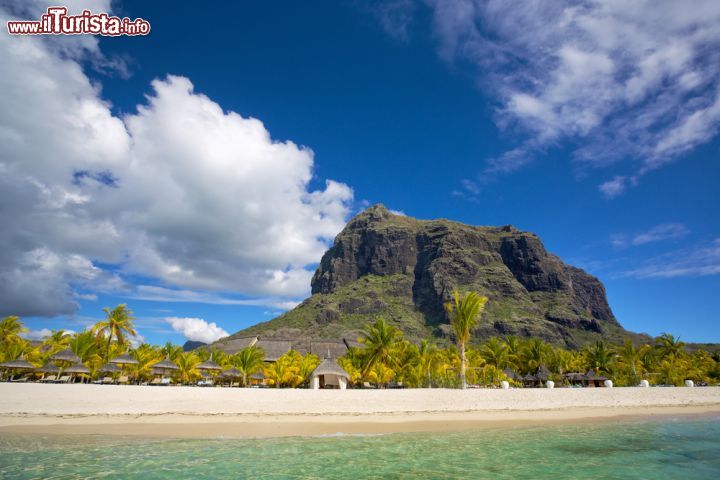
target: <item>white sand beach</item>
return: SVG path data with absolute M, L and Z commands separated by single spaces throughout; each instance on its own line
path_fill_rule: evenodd
M 606 421 L 613 418 L 654 417 L 707 414 L 720 414 L 720 387 L 693 388 L 525 389 L 502 390 L 490 389 L 451 390 L 447 389 L 360 390 L 246 389 L 183 387 L 14 384 L 2 383 L 0 387 L 0 432 L 102 434 L 157 436 L 265 436 L 346 433 L 381 433 L 409 431 L 459 430 L 507 425 L 593 421 Z

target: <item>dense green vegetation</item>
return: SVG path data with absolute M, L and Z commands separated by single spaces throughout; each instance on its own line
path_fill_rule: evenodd
M 497 387 L 503 379 L 518 387 L 523 383 L 509 378 L 503 371 L 509 369 L 520 375 L 534 374 L 543 366 L 550 371 L 549 378 L 559 385 L 570 384 L 564 375 L 575 372 L 585 373 L 590 370 L 612 379 L 617 386 L 635 386 L 644 378 L 652 385 L 683 385 L 686 380 L 692 380 L 698 385 L 717 385 L 720 381 L 720 354 L 697 350 L 690 353 L 683 342 L 669 334 L 663 334 L 651 344 L 636 345 L 629 339 L 622 344 L 610 344 L 601 340 L 581 350 L 571 350 L 549 344 L 540 339 L 522 339 L 512 336 L 503 338 L 493 337 L 484 342 L 466 348 L 468 384 Z M 405 339 L 400 331 L 380 319 L 374 324 L 368 326 L 362 338 L 365 347 L 352 349 L 340 363 L 350 375 L 352 385 L 367 382 L 383 386 L 398 382 L 411 387 L 461 387 L 462 357 L 457 347 L 439 348 L 425 340 L 416 345 Z M 383 351 L 381 359 L 374 352 Z
M 86 380 L 102 378 L 101 367 L 120 355 L 131 354 L 138 364 L 126 365 L 115 376 L 125 375 L 136 384 L 154 379 L 153 364 L 167 358 L 179 368 L 170 374 L 176 383 L 195 383 L 203 377 L 197 366 L 206 361 L 216 362 L 224 371 L 233 368 L 240 372 L 235 381 L 241 385 L 249 385 L 261 371 L 267 385 L 293 388 L 306 386 L 310 375 L 320 362 L 318 356 L 290 351 L 273 363 L 264 362 L 262 349 L 250 347 L 231 355 L 214 348 L 204 348 L 184 353 L 181 347 L 169 343 L 163 346 L 143 344 L 132 346 L 129 339 L 134 334 L 133 313 L 124 305 L 106 311 L 106 319 L 86 331 L 70 334 L 58 330 L 40 342 L 31 342 L 21 337 L 26 330 L 17 316 L 0 319 L 0 363 L 23 359 L 38 367 L 54 363 L 52 356 L 61 351 L 70 349 L 91 372 L 77 377 Z M 568 384 L 564 374 L 591 370 L 612 379 L 617 386 L 632 386 L 644 379 L 655 385 L 681 385 L 688 379 L 699 385 L 720 383 L 720 354 L 698 349 L 691 352 L 684 343 L 670 334 L 663 334 L 647 344 L 638 344 L 629 339 L 620 344 L 611 344 L 601 340 L 580 350 L 572 350 L 552 345 L 540 339 L 520 339 L 513 336 L 493 337 L 482 343 L 459 343 L 465 350 L 467 384 L 497 387 L 504 379 L 518 387 L 523 383 L 508 378 L 504 371 L 509 368 L 520 375 L 534 374 L 542 367 L 549 369 L 549 378 L 559 385 Z M 427 339 L 417 343 L 407 340 L 399 328 L 379 318 L 359 334 L 360 347 L 351 348 L 338 362 L 349 374 L 351 386 L 371 385 L 385 387 L 400 384 L 409 387 L 461 387 L 462 353 L 457 346 L 441 348 Z M 468 318 L 478 318 L 484 301 L 469 302 L 463 307 L 466 298 L 458 298 L 453 311 L 468 309 Z M 5 376 L 16 376 L 22 372 L 5 369 Z M 458 325 L 458 334 L 466 329 Z M 218 370 L 211 373 L 217 379 Z M 470 321 L 468 330 L 475 328 Z
M 195 383 L 203 377 L 198 365 L 205 361 L 215 362 L 225 370 L 235 368 L 239 373 L 235 381 L 243 385 L 248 385 L 253 374 L 266 370 L 268 374 L 275 372 L 276 366 L 266 367 L 262 350 L 251 347 L 231 355 L 214 348 L 184 353 L 180 346 L 169 343 L 163 346 L 143 344 L 132 347 L 128 337 L 135 335 L 132 312 L 123 304 L 112 310 L 105 308 L 106 318 L 90 329 L 78 333 L 70 334 L 61 330 L 55 331 L 41 342 L 30 342 L 19 336 L 26 331 L 18 317 L 6 317 L 0 321 L 0 363 L 23 359 L 38 367 L 54 363 L 61 367 L 68 367 L 61 362 L 56 362 L 51 358 L 57 353 L 67 349 L 72 351 L 90 371 L 90 375 L 78 375 L 79 380 L 103 378 L 102 367 L 118 356 L 129 353 L 138 363 L 122 366 L 122 372 L 115 373 L 113 377 L 127 376 L 130 382 L 137 383 L 148 382 L 159 375 L 153 371 L 153 365 L 167 358 L 179 368 L 170 374 L 175 383 Z M 298 379 L 296 372 L 304 373 L 308 368 L 312 371 L 319 361 L 315 356 L 302 357 L 296 354 L 281 360 L 285 368 L 281 375 L 274 374 L 269 383 L 279 382 L 284 386 L 297 386 L 305 382 L 305 377 Z M 219 371 L 210 371 L 210 375 L 216 377 Z M 11 370 L 8 375 L 19 373 Z

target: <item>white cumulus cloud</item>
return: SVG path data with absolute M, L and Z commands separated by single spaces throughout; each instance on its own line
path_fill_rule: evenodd
M 287 303 L 308 294 L 312 267 L 345 223 L 354 196 L 350 186 L 331 180 L 311 188 L 315 158 L 312 150 L 289 141 L 275 140 L 260 120 L 229 111 L 195 89 L 187 77 L 170 75 L 152 82 L 152 91 L 133 112 L 121 117 L 114 115 L 98 84 L 89 80 L 81 61 L 90 57 L 101 63 L 102 55 L 95 40 L 72 43 L 63 39 L 0 36 L 0 173 L 0 220 L 5 226 L 0 232 L 0 314 L 53 316 L 77 311 L 77 298 L 90 298 L 95 292 L 133 293 L 132 276 L 150 278 L 170 289 L 195 290 L 202 295 L 238 294 L 248 297 L 272 297 Z M 0 6 L 2 24 L 12 15 Z M 39 12 L 37 2 L 29 4 Z
M 229 335 L 227 331 L 219 327 L 214 322 L 210 323 L 200 318 L 178 317 L 168 317 L 164 320 L 172 327 L 174 331 L 181 333 L 187 339 L 193 341 L 199 341 L 205 343 L 211 343 Z

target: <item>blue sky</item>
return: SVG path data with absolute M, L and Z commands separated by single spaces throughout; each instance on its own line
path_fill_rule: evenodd
M 138 330 L 146 341 L 157 343 L 213 338 L 273 317 L 309 293 L 309 279 L 324 249 L 350 216 L 377 201 L 417 218 L 443 217 L 478 225 L 510 225 L 539 234 L 548 250 L 603 280 L 613 312 L 626 328 L 655 335 L 667 331 L 690 341 L 720 341 L 720 215 L 720 173 L 718 129 L 720 122 L 720 5 L 700 1 L 690 13 L 673 2 L 659 2 L 651 9 L 612 2 L 527 3 L 395 0 L 386 2 L 220 2 L 207 9 L 153 2 L 113 2 L 112 11 L 123 16 L 146 18 L 153 26 L 149 37 L 2 38 L 2 61 L 10 67 L 2 83 L 0 131 L 14 133 L 0 148 L 4 230 L 0 236 L 2 270 L 10 273 L 0 285 L 3 314 L 19 313 L 37 336 L 44 329 L 80 329 L 102 317 L 102 307 L 128 303 L 136 314 Z M 48 5 L 29 2 L 2 11 L 3 17 L 34 18 Z M 110 8 L 102 2 L 91 2 L 93 11 Z M 117 183 L 99 181 L 109 171 Z

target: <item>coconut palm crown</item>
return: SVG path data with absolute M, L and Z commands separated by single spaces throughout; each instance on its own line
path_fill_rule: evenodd
M 489 298 L 480 295 L 474 292 L 469 292 L 461 299 L 460 295 L 457 289 L 453 293 L 453 300 L 445 304 L 445 308 L 450 318 L 450 323 L 455 336 L 460 351 L 461 363 L 460 375 L 461 379 L 461 385 L 463 389 L 467 388 L 466 373 L 467 358 L 465 349 L 473 330 L 477 328 L 482 313 Z
M 107 336 L 106 356 L 106 360 L 109 360 L 110 348 L 113 337 L 119 344 L 124 344 L 126 339 L 125 336 L 136 336 L 137 334 L 134 328 L 132 311 L 125 304 L 121 304 L 111 310 L 107 306 L 103 309 L 106 315 L 106 319 L 97 323 L 92 329 L 95 334 L 101 334 Z

